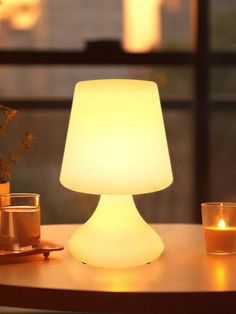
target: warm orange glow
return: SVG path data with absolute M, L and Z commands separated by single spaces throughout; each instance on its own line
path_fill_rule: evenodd
M 171 12 L 178 12 L 180 10 L 181 6 L 181 0 L 165 0 L 164 5 L 165 3 L 165 6 L 167 9 L 168 10 Z
M 123 0 L 123 46 L 126 51 L 131 52 L 135 52 L 139 53 L 148 52 L 157 49 L 161 44 L 161 8 L 162 0 Z
M 8 2 L 4 2 L 7 0 L 2 0 L 2 2 L 0 2 L 0 21 L 3 21 L 8 19 L 11 15 L 11 7 L 6 3 Z
M 220 219 L 218 223 L 218 227 L 221 228 L 225 228 L 226 226 L 225 221 L 222 219 Z
M 30 29 L 35 25 L 39 18 L 41 12 L 40 5 L 40 0 L 2 0 L 2 4 L 0 7 L 0 17 L 1 19 L 6 21 L 9 26 L 13 29 L 18 30 L 26 30 Z
M 236 252 L 236 228 L 234 227 L 230 227 L 225 225 L 225 222 L 220 220 L 218 226 L 212 227 L 206 227 L 204 228 L 206 244 L 207 251 L 211 253 L 222 254 L 232 254 Z
M 78 265 L 77 259 L 68 259 L 64 270 L 69 278 L 70 282 L 77 286 L 83 284 L 83 288 L 87 290 L 97 290 L 99 286 L 99 291 L 122 292 L 141 292 L 148 289 L 150 285 L 155 285 L 157 282 L 160 283 L 165 279 L 166 270 L 166 266 L 165 259 L 160 258 L 157 262 L 154 262 L 140 267 L 117 269 L 94 267 L 89 266 L 88 264 L 84 265 L 85 264 Z
M 219 261 L 217 262 L 216 263 L 215 271 L 216 277 L 216 284 L 219 290 L 220 289 L 224 289 L 226 284 L 226 271 L 223 263 L 220 263 Z

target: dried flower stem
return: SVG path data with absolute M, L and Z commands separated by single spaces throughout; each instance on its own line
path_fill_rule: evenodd
M 35 135 L 31 132 L 27 132 L 23 135 L 25 136 L 20 140 L 20 144 L 18 148 L 15 152 L 10 153 L 8 156 L 4 157 L 0 155 L 0 183 L 3 183 L 11 180 L 11 167 L 12 165 L 17 163 L 21 158 L 24 152 L 28 151 L 29 150 L 31 141 L 35 139 Z M 3 116 L 2 122 L 0 125 L 0 139 L 4 139 L 6 135 L 7 127 L 10 121 L 16 117 L 17 111 L 17 110 L 11 108 L 0 104 L 0 112 L 2 112 L 2 118 Z

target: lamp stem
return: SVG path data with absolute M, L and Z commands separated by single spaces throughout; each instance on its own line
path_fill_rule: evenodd
M 145 221 L 138 212 L 131 195 L 102 195 L 100 199 L 97 207 L 94 213 L 88 221 L 78 229 L 72 237 L 69 245 L 72 255 L 81 261 L 88 264 L 105 267 L 129 267 L 142 265 L 150 262 L 160 256 L 164 248 L 164 244 L 158 235 Z
M 128 229 L 137 228 L 137 224 L 143 224 L 144 220 L 139 213 L 134 202 L 132 195 L 101 195 L 99 202 L 95 211 L 88 222 L 90 223 L 94 220 L 99 221 L 99 226 L 104 230 L 117 230 L 124 231 L 124 229 Z M 136 224 L 134 224 L 134 215 Z

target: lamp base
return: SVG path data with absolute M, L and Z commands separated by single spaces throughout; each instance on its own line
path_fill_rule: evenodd
M 164 249 L 164 243 L 156 232 L 146 223 L 137 210 L 131 195 L 102 195 L 95 211 L 89 220 L 77 230 L 72 236 L 69 243 L 69 248 L 71 253 L 75 258 L 84 263 L 100 267 L 115 268 L 133 267 L 143 265 L 156 259 L 160 256 Z

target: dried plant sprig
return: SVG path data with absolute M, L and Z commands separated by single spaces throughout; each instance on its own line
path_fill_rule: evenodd
M 29 150 L 32 139 L 33 140 L 36 138 L 33 132 L 26 132 L 23 137 L 20 141 L 20 145 L 16 151 L 12 152 L 7 156 L 6 157 L 0 156 L 0 181 L 1 183 L 5 182 L 10 181 L 11 177 L 11 166 L 19 161 L 24 153 L 25 152 Z M 11 120 L 15 118 L 18 111 L 14 109 L 0 104 L 0 111 L 3 116 L 3 120 L 1 125 L 0 123 L 0 139 L 4 139 L 5 135 L 6 137 L 7 125 Z
M 0 125 L 0 138 L 4 138 L 6 134 L 6 128 L 2 125 Z
M 0 110 L 2 111 L 3 115 L 3 124 L 7 124 L 16 116 L 17 112 L 17 110 L 3 105 L 1 103 L 0 106 Z

